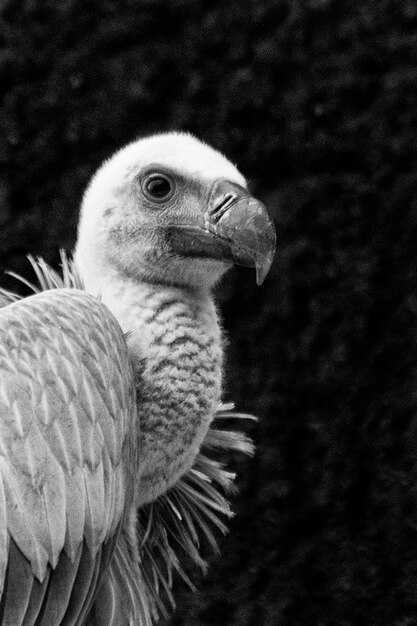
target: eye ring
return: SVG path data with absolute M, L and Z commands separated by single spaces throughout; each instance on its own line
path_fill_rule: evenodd
M 152 172 L 144 177 L 141 182 L 141 188 L 143 193 L 148 200 L 158 203 L 164 203 L 171 199 L 175 190 L 175 184 L 173 179 L 165 173 L 159 172 Z

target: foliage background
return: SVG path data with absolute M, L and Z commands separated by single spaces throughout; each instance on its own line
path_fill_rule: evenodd
M 417 353 L 416 349 L 417 105 L 417 4 L 411 0 L 166 0 L 0 0 L 0 272 L 8 268 L 32 278 L 24 255 L 31 251 L 57 266 L 59 246 L 71 250 L 75 240 L 78 207 L 86 184 L 101 160 L 140 134 L 172 128 L 189 130 L 228 154 L 251 180 L 252 188 L 266 203 L 277 224 L 278 248 L 275 264 L 263 288 L 256 288 L 251 271 L 241 269 L 228 276 L 219 297 L 229 338 L 226 396 L 235 400 L 239 408 L 262 416 L 252 433 L 259 449 L 254 462 L 235 460 L 241 489 L 230 535 L 222 541 L 222 552 L 194 595 L 180 589 L 178 608 L 171 625 L 296 626 L 411 625 L 417 622 Z M 15 287 L 13 280 L 4 276 L 2 286 Z

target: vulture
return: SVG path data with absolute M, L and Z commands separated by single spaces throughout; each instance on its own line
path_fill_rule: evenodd
M 223 337 L 212 289 L 233 264 L 255 268 L 258 285 L 262 283 L 270 268 L 275 251 L 275 229 L 264 205 L 249 194 L 244 177 L 225 156 L 189 134 L 173 132 L 144 137 L 122 148 L 99 168 L 86 190 L 81 208 L 77 240 L 72 260 L 62 254 L 62 277 L 40 259 L 31 261 L 40 285 L 30 285 L 34 294 L 23 298 L 2 289 L 0 296 L 0 619 L 1 625 L 150 625 L 164 612 L 164 602 L 172 603 L 172 575 L 176 572 L 188 580 L 180 556 L 203 566 L 202 543 L 216 546 L 215 529 L 225 530 L 221 515 L 230 513 L 225 493 L 234 479 L 214 454 L 220 450 L 251 452 L 250 442 L 242 433 L 219 426 L 246 415 L 232 412 L 231 405 L 221 405 L 223 356 Z

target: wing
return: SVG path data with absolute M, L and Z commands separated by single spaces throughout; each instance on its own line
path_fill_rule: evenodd
M 0 309 L 0 620 L 2 624 L 81 624 L 85 620 L 99 584 L 114 550 L 117 538 L 132 500 L 133 474 L 137 466 L 135 447 L 135 387 L 132 370 L 122 332 L 116 320 L 98 300 L 80 291 L 72 289 L 59 289 L 40 293 Z

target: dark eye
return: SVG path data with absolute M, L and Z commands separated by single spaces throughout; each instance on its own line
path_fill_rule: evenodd
M 154 173 L 147 176 L 142 183 L 142 190 L 144 193 L 150 200 L 158 202 L 165 202 L 172 197 L 174 190 L 174 182 L 167 175 L 160 173 Z

